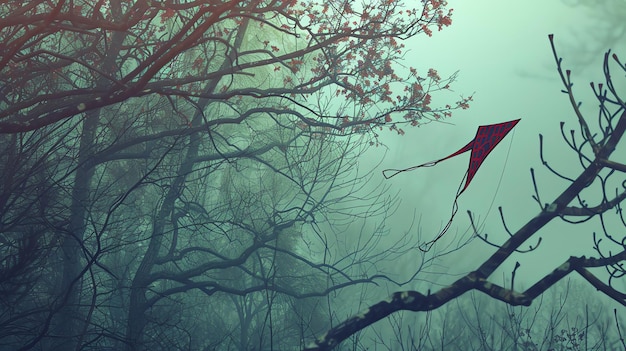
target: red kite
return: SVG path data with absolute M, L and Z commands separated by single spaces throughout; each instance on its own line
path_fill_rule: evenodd
M 408 168 L 400 170 L 392 169 L 387 169 L 383 171 L 383 176 L 388 179 L 402 172 L 409 171 L 422 167 L 430 167 L 435 165 L 440 162 L 471 150 L 471 154 L 468 169 L 464 177 L 465 181 L 465 185 L 461 188 L 462 182 L 456 195 L 454 202 L 451 218 L 440 234 L 434 239 L 427 243 L 428 247 L 426 251 L 438 240 L 442 237 L 449 228 L 456 213 L 458 208 L 457 201 L 459 197 L 469 185 L 481 165 L 488 155 L 496 146 L 521 119 L 479 127 L 473 140 L 456 152 L 444 158 Z

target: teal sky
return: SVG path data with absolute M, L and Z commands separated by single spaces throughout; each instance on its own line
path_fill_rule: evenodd
M 431 67 L 437 69 L 442 77 L 459 70 L 459 79 L 453 86 L 455 93 L 449 97 L 474 94 L 474 101 L 469 110 L 457 111 L 449 121 L 455 125 L 435 123 L 419 128 L 408 128 L 406 136 L 400 137 L 387 134 L 384 140 L 389 149 L 378 172 L 385 168 L 403 168 L 442 158 L 456 151 L 472 139 L 478 126 L 521 118 L 515 130 L 489 156 L 460 200 L 458 213 L 445 238 L 454 238 L 457 231 L 465 238 L 471 237 L 469 232 L 462 234 L 469 224 L 467 209 L 472 211 L 485 223 L 485 230 L 494 241 L 501 243 L 509 236 L 502 229 L 497 207 L 503 206 L 509 227 L 515 231 L 540 211 L 531 196 L 533 191 L 529 167 L 536 169 L 543 202 L 551 202 L 568 184 L 557 179 L 540 165 L 538 133 L 544 134 L 548 160 L 574 177 L 580 172 L 574 153 L 567 149 L 560 136 L 559 122 L 564 120 L 569 128 L 576 128 L 577 124 L 557 74 L 547 34 L 554 33 L 558 52 L 564 59 L 564 65 L 572 69 L 575 89 L 586 110 L 592 112 L 597 103 L 590 94 L 589 81 L 602 81 L 600 64 L 606 47 L 596 47 L 594 64 L 580 65 L 580 59 L 589 53 L 588 31 L 598 27 L 589 17 L 586 9 L 570 7 L 559 1 L 493 1 L 485 0 L 448 2 L 454 10 L 453 25 L 429 37 L 419 36 L 408 43 L 407 64 L 424 71 Z M 421 230 L 425 238 L 433 238 L 448 220 L 456 191 L 463 177 L 469 160 L 469 153 L 446 161 L 435 166 L 401 174 L 387 181 L 392 191 L 399 191 L 402 205 L 392 221 L 394 232 L 398 233 L 413 214 L 422 215 Z M 518 274 L 530 283 L 550 272 L 571 255 L 595 254 L 591 247 L 591 227 L 559 225 L 554 221 L 541 232 L 544 242 L 536 252 L 516 257 L 504 266 L 508 276 L 517 259 L 523 264 Z M 476 268 L 494 249 L 477 240 L 460 252 L 447 257 L 444 266 L 459 274 Z M 434 95 L 433 104 L 446 104 L 445 97 Z M 625 58 L 626 49 L 612 48 Z M 382 150 L 375 150 L 370 155 L 382 156 Z M 452 282 L 449 278 L 442 279 L 441 284 Z

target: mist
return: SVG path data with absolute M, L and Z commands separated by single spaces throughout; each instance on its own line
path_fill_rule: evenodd
M 412 1 L 206 1 L 76 0 L 68 2 L 16 1 L 0 4 L 0 335 L 0 350 L 222 350 L 497 350 L 526 351 L 626 349 L 624 220 L 621 203 L 626 197 L 624 147 L 619 141 L 626 130 L 625 1 Z M 466 179 L 471 152 L 448 157 L 473 141 L 479 127 L 520 120 L 497 145 L 483 149 L 488 155 L 469 183 Z M 382 171 L 415 168 L 389 177 Z

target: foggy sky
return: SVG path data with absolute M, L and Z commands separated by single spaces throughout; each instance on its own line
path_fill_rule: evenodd
M 606 48 L 598 48 L 596 61 L 587 67 L 574 63 L 576 57 L 582 57 L 584 33 L 595 25 L 584 8 L 572 8 L 558 1 L 548 2 L 536 0 L 519 2 L 478 1 L 448 1 L 454 10 L 453 25 L 429 37 L 422 34 L 408 43 L 407 63 L 423 72 L 431 67 L 437 69 L 442 78 L 460 69 L 459 79 L 452 87 L 455 92 L 449 98 L 474 94 L 474 101 L 468 110 L 457 110 L 449 121 L 455 125 L 433 123 L 419 128 L 406 128 L 407 134 L 403 138 L 386 132 L 383 140 L 389 149 L 377 173 L 386 168 L 403 168 L 442 158 L 457 150 L 472 139 L 478 126 L 521 118 L 514 132 L 510 133 L 489 156 L 459 201 L 459 210 L 451 228 L 442 241 L 453 238 L 457 230 L 462 234 L 469 224 L 467 210 L 471 210 L 483 220 L 489 237 L 501 244 L 508 238 L 502 227 L 496 207 L 503 206 L 509 228 L 514 232 L 540 211 L 531 196 L 533 191 L 529 168 L 536 168 L 542 202 L 551 202 L 569 184 L 556 178 L 540 165 L 538 133 L 545 135 L 547 159 L 574 178 L 580 173 L 574 153 L 566 147 L 560 136 L 559 121 L 566 121 L 567 129 L 576 128 L 577 123 L 558 77 L 547 34 L 553 33 L 560 56 L 564 58 L 564 65 L 572 69 L 577 97 L 589 112 L 597 105 L 588 86 L 591 80 L 602 82 L 601 58 Z M 394 232 L 398 233 L 406 228 L 413 212 L 422 216 L 421 231 L 427 240 L 433 238 L 448 220 L 456 191 L 463 177 L 469 161 L 469 152 L 431 167 L 404 173 L 389 180 L 392 192 L 399 191 L 402 205 L 391 221 Z M 591 231 L 598 222 L 592 221 L 592 226 L 570 226 L 555 220 L 541 230 L 543 241 L 540 249 L 533 253 L 515 256 L 503 265 L 503 270 L 493 276 L 494 282 L 501 283 L 502 271 L 508 277 L 517 259 L 522 265 L 517 275 L 525 288 L 561 264 L 571 255 L 594 255 L 591 245 Z M 445 264 L 451 272 L 462 274 L 478 267 L 494 249 L 475 239 L 472 244 L 459 252 L 446 257 Z M 369 152 L 363 161 L 381 158 L 383 149 Z M 448 103 L 443 96 L 434 95 L 433 105 Z M 448 284 L 455 279 L 441 276 L 439 283 Z M 496 193 L 496 186 L 502 177 L 502 183 Z M 471 237 L 468 231 L 463 237 Z

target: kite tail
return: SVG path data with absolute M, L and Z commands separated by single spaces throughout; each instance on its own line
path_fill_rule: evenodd
M 384 178 L 388 179 L 400 173 L 408 171 L 414 170 L 421 167 L 430 167 L 435 165 L 442 161 L 446 160 L 453 157 L 465 152 L 471 149 L 474 144 L 474 139 L 466 145 L 460 149 L 456 152 L 448 156 L 435 161 L 428 162 L 420 165 L 415 166 L 400 170 L 394 169 L 387 169 L 382 171 Z M 391 173 L 391 176 L 386 174 Z
M 389 179 L 400 173 L 408 171 L 411 171 L 421 167 L 431 167 L 437 164 L 440 160 L 436 161 L 433 161 L 419 165 L 400 170 L 394 169 L 386 169 L 382 171 L 383 176 L 387 179 Z M 390 175 L 386 175 L 390 173 L 392 174 Z
M 428 242 L 421 244 L 418 248 L 423 252 L 428 252 L 437 241 L 442 238 L 444 234 L 448 231 L 458 210 L 458 199 L 465 190 L 466 189 L 463 185 L 468 176 L 469 172 L 466 173 L 460 184 L 458 190 L 457 188 L 457 193 L 454 200 L 450 218 L 448 222 L 441 231 L 435 238 Z
M 440 233 L 432 240 L 428 242 L 424 243 L 419 246 L 419 249 L 423 252 L 428 252 L 437 241 L 444 236 L 444 235 L 450 227 L 456 214 L 458 210 L 458 206 L 456 198 L 453 205 L 452 213 L 450 218 L 448 222 L 444 227 Z

